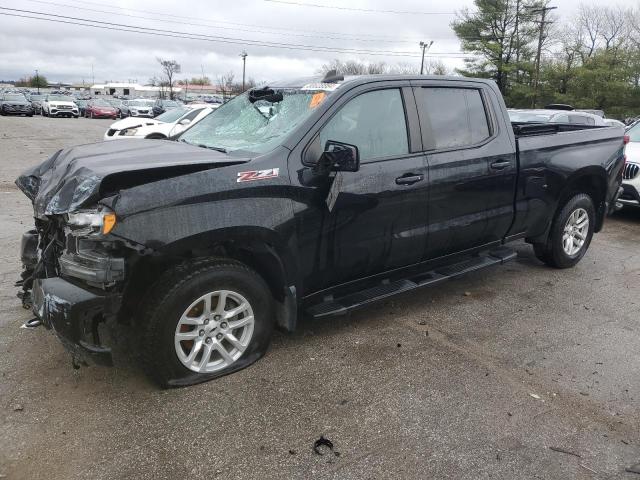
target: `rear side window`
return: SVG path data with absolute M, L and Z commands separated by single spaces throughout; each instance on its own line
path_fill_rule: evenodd
M 387 89 L 364 93 L 351 100 L 338 111 L 321 130 L 320 135 L 321 144 L 323 149 L 329 140 L 355 145 L 359 150 L 361 160 L 365 161 L 369 159 L 403 155 L 408 153 L 408 140 L 404 108 L 401 94 L 398 89 Z
M 595 121 L 593 118 L 579 115 L 570 115 L 569 118 L 569 122 L 575 124 L 591 125 L 595 125 Z
M 475 89 L 439 87 L 424 87 L 420 96 L 418 105 L 423 123 L 428 123 L 422 127 L 430 131 L 433 137 L 432 141 L 436 149 L 443 149 L 470 146 L 481 142 L 491 136 L 488 120 L 483 100 L 479 90 Z

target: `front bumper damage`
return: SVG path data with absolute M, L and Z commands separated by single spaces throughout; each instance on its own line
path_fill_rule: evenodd
M 23 288 L 19 295 L 25 308 L 31 308 L 35 315 L 45 327 L 54 331 L 61 342 L 71 354 L 74 367 L 90 362 L 111 367 L 112 363 L 111 349 L 102 344 L 106 327 L 114 323 L 122 303 L 122 294 L 116 290 L 100 288 L 99 285 L 113 285 L 115 279 L 120 280 L 124 277 L 124 259 L 109 257 L 96 252 L 92 255 L 85 251 L 67 252 L 56 258 L 41 247 L 42 243 L 37 231 L 29 231 L 23 235 L 21 246 L 21 258 L 23 265 L 22 279 L 17 284 Z
M 72 355 L 74 366 L 91 359 L 95 364 L 113 366 L 111 349 L 101 344 L 99 326 L 115 317 L 121 304 L 121 296 L 117 294 L 98 294 L 78 286 L 60 277 L 34 280 L 32 293 L 33 311 L 46 327 L 54 331 L 62 343 Z

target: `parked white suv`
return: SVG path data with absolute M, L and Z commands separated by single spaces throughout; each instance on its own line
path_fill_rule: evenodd
M 628 206 L 640 207 L 640 122 L 626 132 L 629 138 L 629 142 L 626 146 L 625 152 L 627 160 L 623 173 L 623 181 L 622 186 L 624 190 L 623 194 L 619 198 L 618 203 Z
M 132 138 L 137 139 L 145 138 L 150 139 L 165 139 L 180 133 L 190 126 L 198 122 L 213 111 L 215 107 L 208 105 L 197 105 L 184 108 L 178 108 L 169 110 L 153 119 L 130 117 L 118 121 L 112 124 L 104 135 L 104 140 L 111 140 Z
M 41 104 L 41 110 L 42 116 L 58 116 L 79 118 L 79 108 L 70 98 L 64 95 L 47 95 Z

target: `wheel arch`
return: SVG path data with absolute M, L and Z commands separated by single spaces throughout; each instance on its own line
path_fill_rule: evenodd
M 263 227 L 243 227 L 225 228 L 198 234 L 178 240 L 157 250 L 154 255 L 139 257 L 132 265 L 128 282 L 125 288 L 125 303 L 130 303 L 125 312 L 132 313 L 137 310 L 136 299 L 140 299 L 163 273 L 186 261 L 195 261 L 206 258 L 231 258 L 246 265 L 258 273 L 268 286 L 276 304 L 276 322 L 279 327 L 288 331 L 294 331 L 297 321 L 297 305 L 296 288 L 297 269 L 293 257 L 276 232 Z
M 596 220 L 594 230 L 597 234 L 602 228 L 606 212 L 605 203 L 607 188 L 607 174 L 603 167 L 597 166 L 588 166 L 574 172 L 564 180 L 562 189 L 558 192 L 552 214 L 547 221 L 546 227 L 543 233 L 534 237 L 527 237 L 527 242 L 532 243 L 546 243 L 548 238 L 553 224 L 558 215 L 567 201 L 573 196 L 580 193 L 584 193 L 590 196 L 593 202 L 596 213 Z
M 604 168 L 600 166 L 589 166 L 577 171 L 568 178 L 565 186 L 561 192 L 554 214 L 554 218 L 568 199 L 574 195 L 581 193 L 589 195 L 593 202 L 596 213 L 596 222 L 594 232 L 599 232 L 602 228 L 606 214 L 607 174 Z

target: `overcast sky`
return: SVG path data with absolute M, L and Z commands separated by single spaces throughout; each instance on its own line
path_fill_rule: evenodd
M 232 70 L 239 79 L 242 72 L 241 51 L 247 51 L 247 76 L 260 81 L 314 74 L 324 64 L 335 58 L 389 63 L 420 63 L 420 40 L 435 41 L 429 53 L 452 69 L 462 65 L 459 43 L 450 27 L 456 12 L 465 7 L 473 7 L 473 0 L 430 1 L 426 0 L 224 0 L 186 0 L 181 2 L 165 0 L 0 0 L 0 12 L 31 16 L 42 15 L 7 10 L 7 8 L 58 15 L 57 20 L 80 23 L 85 20 L 71 20 L 67 17 L 108 23 L 156 29 L 147 31 L 180 36 L 184 33 L 224 38 L 231 43 L 156 36 L 10 16 L 0 15 L 0 79 L 9 80 L 32 74 L 36 68 L 51 81 L 91 83 L 93 73 L 96 82 L 136 80 L 143 84 L 160 71 L 155 57 L 174 59 L 183 66 L 179 78 L 200 77 L 202 72 L 213 80 L 219 75 Z M 568 20 L 574 15 L 581 0 L 556 0 L 551 3 L 558 6 L 557 14 L 561 20 Z M 365 50 L 383 55 L 367 55 L 363 53 L 303 50 L 300 45 L 312 48 Z M 246 41 L 276 43 L 290 48 L 250 44 Z M 631 5 L 631 0 L 609 0 L 607 4 Z M 384 52 L 407 53 L 414 56 L 393 56 Z M 597 0 L 582 0 L 587 4 L 603 4 Z

